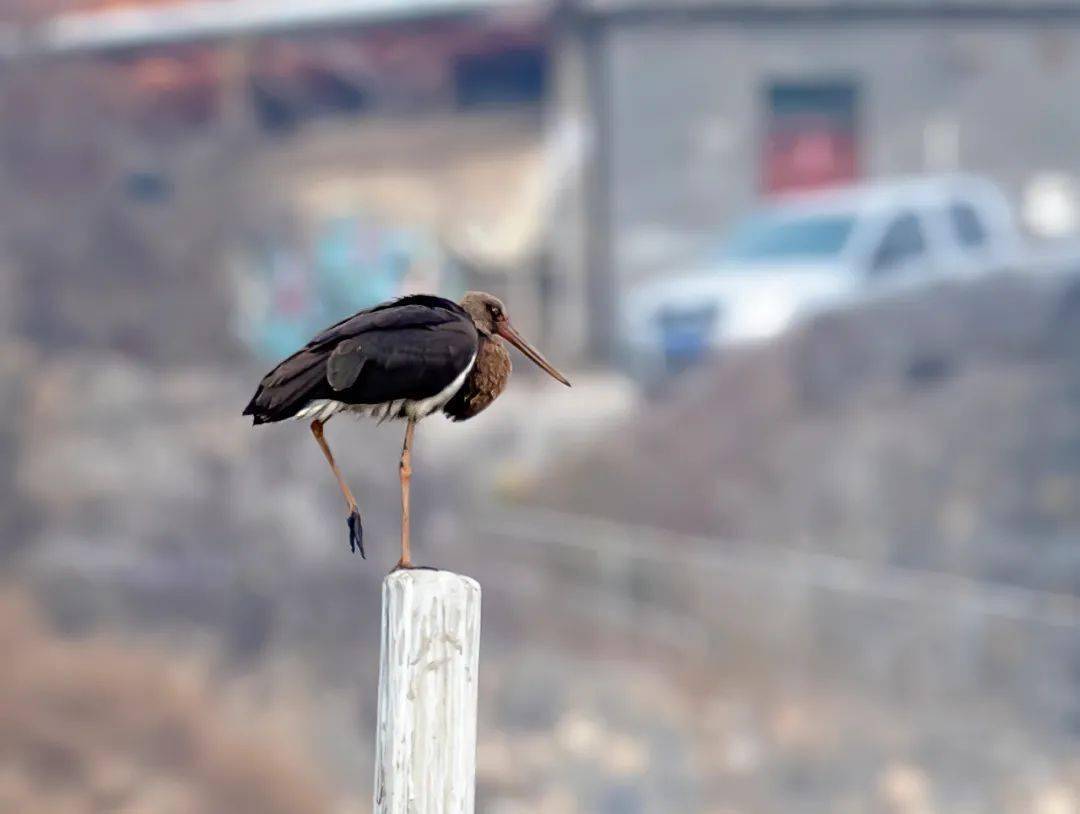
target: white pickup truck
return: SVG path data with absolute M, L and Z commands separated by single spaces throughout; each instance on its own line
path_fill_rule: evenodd
M 1019 256 L 1020 240 L 1010 207 L 1003 193 L 990 181 L 964 175 L 881 183 L 776 199 L 738 223 L 716 252 L 696 267 L 677 270 L 632 289 L 624 301 L 620 331 L 623 358 L 637 378 L 651 382 L 683 368 L 722 345 L 770 338 L 813 313 L 943 279 L 987 273 L 1011 267 Z

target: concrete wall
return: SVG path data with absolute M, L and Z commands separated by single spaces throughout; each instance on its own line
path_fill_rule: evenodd
M 7 339 L 13 334 L 15 327 L 17 296 L 17 288 L 15 276 L 16 271 L 14 265 L 0 253 L 0 341 Z
M 587 164 L 586 157 L 590 148 L 590 121 L 585 43 L 580 28 L 561 24 L 552 39 L 549 81 L 551 88 L 546 115 L 551 195 L 547 240 L 554 286 L 543 338 L 553 358 L 570 360 L 584 356 L 589 340 L 588 245 L 586 230 L 588 225 Z

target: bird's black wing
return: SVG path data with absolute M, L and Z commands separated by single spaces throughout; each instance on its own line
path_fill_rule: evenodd
M 326 381 L 334 393 L 333 398 L 351 404 L 373 404 L 400 399 L 421 399 L 436 395 L 450 384 L 466 369 L 476 350 L 478 336 L 470 319 L 454 319 L 435 325 L 425 324 L 418 326 L 407 323 L 367 331 L 337 343 L 326 361 Z
M 407 324 L 415 327 L 434 326 L 445 323 L 451 314 L 472 321 L 461 306 L 451 300 L 431 295 L 418 294 L 402 297 L 361 311 L 325 329 L 310 340 L 306 347 L 311 347 L 348 338 L 364 331 Z
M 401 399 L 422 399 L 438 394 L 465 370 L 477 349 L 477 332 L 467 313 L 452 301 L 430 296 L 407 297 L 357 314 L 321 332 L 298 352 L 281 363 L 265 376 L 244 413 L 253 416 L 256 424 L 290 418 L 313 399 L 332 399 L 351 404 L 374 404 Z

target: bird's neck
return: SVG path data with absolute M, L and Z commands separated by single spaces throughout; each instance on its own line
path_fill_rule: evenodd
M 463 420 L 473 417 L 482 411 L 498 397 L 506 386 L 512 368 L 510 356 L 503 342 L 499 339 L 480 334 L 476 359 L 459 392 L 444 409 L 454 419 Z

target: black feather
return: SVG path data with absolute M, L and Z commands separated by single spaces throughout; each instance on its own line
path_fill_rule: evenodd
M 468 314 L 457 303 L 429 295 L 412 295 L 362 311 L 320 332 L 302 349 L 280 363 L 264 377 L 244 412 L 258 424 L 291 418 L 313 400 L 331 399 L 350 404 L 375 404 L 402 399 L 425 399 L 440 393 L 464 371 L 477 350 L 477 331 Z

